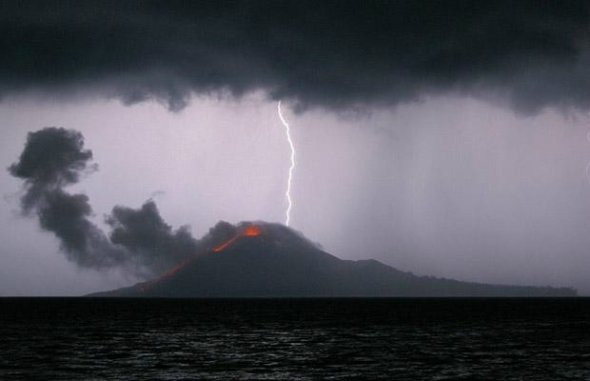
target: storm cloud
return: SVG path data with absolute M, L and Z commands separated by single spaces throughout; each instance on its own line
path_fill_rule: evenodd
M 93 210 L 87 196 L 83 194 L 69 194 L 63 187 L 77 183 L 84 173 L 96 169 L 95 165 L 89 164 L 92 157 L 92 152 L 84 148 L 84 138 L 80 132 L 56 127 L 48 127 L 38 131 L 29 133 L 25 147 L 18 161 L 8 168 L 9 172 L 16 177 L 24 180 L 24 191 L 21 201 L 22 213 L 27 216 L 36 215 L 41 228 L 54 234 L 60 241 L 61 247 L 69 259 L 81 267 L 99 269 L 118 267 L 131 271 L 136 275 L 148 277 L 161 273 L 183 260 L 196 255 L 198 241 L 193 238 L 187 227 L 182 227 L 174 231 L 161 217 L 154 202 L 150 200 L 137 210 L 121 206 L 114 207 L 111 215 L 106 217 L 106 221 L 113 229 L 109 237 L 90 219 L 93 215 Z
M 228 94 L 237 96 L 254 91 L 263 91 L 272 99 L 290 99 L 298 108 L 319 107 L 334 109 L 394 105 L 444 93 L 451 93 L 484 98 L 507 104 L 520 111 L 534 112 L 546 107 L 588 109 L 590 105 L 590 4 L 586 1 L 504 1 L 484 2 L 462 1 L 289 1 L 227 1 L 205 2 L 168 1 L 4 2 L 0 5 L 0 96 L 22 93 L 49 93 L 53 96 L 86 94 L 118 98 L 129 104 L 152 98 L 163 102 L 172 110 L 181 110 L 195 94 Z

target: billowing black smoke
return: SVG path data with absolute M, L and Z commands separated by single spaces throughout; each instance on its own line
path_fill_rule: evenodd
M 96 165 L 91 165 L 92 152 L 84 148 L 84 138 L 80 132 L 56 127 L 48 127 L 36 132 L 29 133 L 24 149 L 18 161 L 10 166 L 8 170 L 14 176 L 24 180 L 24 193 L 21 199 L 22 213 L 27 216 L 36 215 L 42 229 L 53 233 L 60 241 L 61 248 L 70 260 L 82 267 L 99 269 L 104 268 L 121 267 L 147 277 L 160 273 L 197 252 L 198 241 L 194 239 L 186 227 L 173 231 L 171 227 L 163 221 L 153 201 L 148 201 L 138 210 L 120 206 L 116 206 L 106 221 L 113 229 L 109 237 L 89 218 L 94 214 L 88 198 L 85 194 L 70 194 L 63 188 L 78 182 L 82 174 L 96 170 Z
M 139 259 L 141 264 L 159 273 L 165 270 L 187 258 L 196 254 L 198 249 L 198 242 L 185 227 L 174 230 L 162 219 L 154 202 L 150 200 L 140 208 L 136 209 L 120 206 L 113 208 L 112 215 L 108 217 L 106 221 L 113 229 L 110 235 L 111 242 L 122 246 Z
M 87 195 L 79 194 L 70 194 L 64 191 L 64 187 L 78 182 L 82 173 L 94 170 L 96 166 L 89 166 L 89 162 L 92 158 L 92 151 L 84 149 L 83 135 L 76 131 L 53 127 L 48 127 L 36 132 L 29 133 L 25 147 L 18 161 L 9 167 L 9 171 L 13 176 L 23 179 L 25 191 L 21 199 L 22 213 L 29 216 L 36 214 L 43 229 L 53 233 L 60 241 L 62 250 L 67 254 L 68 258 L 83 267 L 101 268 L 110 267 L 125 261 L 123 252 L 112 246 L 105 234 L 88 218 L 93 214 Z

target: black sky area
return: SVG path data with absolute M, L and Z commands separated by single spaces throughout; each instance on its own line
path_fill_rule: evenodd
M 3 1 L 0 5 L 0 96 L 20 92 L 46 93 L 66 97 L 86 93 L 118 98 L 128 105 L 151 98 L 163 102 L 172 110 L 179 110 L 186 106 L 193 93 L 238 95 L 262 89 L 273 99 L 290 99 L 301 109 L 318 107 L 338 109 L 397 104 L 447 92 L 485 98 L 507 103 L 519 111 L 529 113 L 547 107 L 586 109 L 590 106 L 589 39 L 590 2 L 584 1 L 298 1 Z

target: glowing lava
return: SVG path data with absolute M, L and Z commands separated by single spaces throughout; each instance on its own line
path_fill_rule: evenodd
M 158 278 L 154 280 L 146 282 L 139 287 L 142 292 L 146 292 L 150 289 L 155 285 L 160 282 L 170 278 L 175 274 L 188 265 L 195 258 L 189 258 L 182 261 L 172 268 L 166 272 Z
M 286 134 L 287 139 L 291 150 L 290 161 L 291 162 L 288 174 L 287 189 L 285 194 L 288 202 L 288 206 L 286 212 L 286 216 L 285 225 L 289 227 L 290 219 L 290 214 L 292 206 L 291 191 L 292 180 L 293 176 L 293 172 L 296 164 L 295 159 L 295 149 L 290 133 L 290 127 L 289 125 L 283 116 L 281 110 L 281 100 L 278 103 L 278 111 L 279 117 L 281 121 L 285 128 Z
M 242 233 L 242 236 L 253 237 L 253 236 L 257 236 L 261 234 L 261 230 L 258 226 L 254 225 L 248 225 L 250 226 L 246 227 Z
M 237 240 L 242 237 L 253 237 L 258 236 L 262 234 L 260 227 L 253 225 L 249 225 L 239 232 L 233 237 L 212 249 L 213 252 L 217 253 L 222 251 L 232 244 Z
M 259 226 L 255 225 L 248 225 L 240 230 L 237 234 L 228 240 L 217 246 L 211 250 L 215 253 L 221 252 L 240 238 L 245 237 L 254 237 L 262 235 L 262 230 Z M 181 262 L 166 272 L 156 280 L 149 281 L 144 283 L 140 288 L 142 292 L 147 292 L 156 284 L 169 278 L 170 278 L 194 260 L 194 258 L 189 258 Z
M 262 235 L 262 230 L 259 226 L 255 225 L 248 225 L 240 230 L 235 236 L 212 249 L 213 252 L 217 253 L 222 251 L 233 243 L 240 238 L 245 237 L 254 237 Z M 156 280 L 149 281 L 144 283 L 140 288 L 141 292 L 146 292 L 150 290 L 153 286 L 160 282 L 170 278 L 181 270 L 194 260 L 194 258 L 189 258 L 184 260 L 166 272 Z

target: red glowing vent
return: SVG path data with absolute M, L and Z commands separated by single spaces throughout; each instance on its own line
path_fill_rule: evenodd
M 238 239 L 242 237 L 253 237 L 258 236 L 262 234 L 260 227 L 253 225 L 248 225 L 232 238 L 213 248 L 212 252 L 221 252 L 233 243 Z

